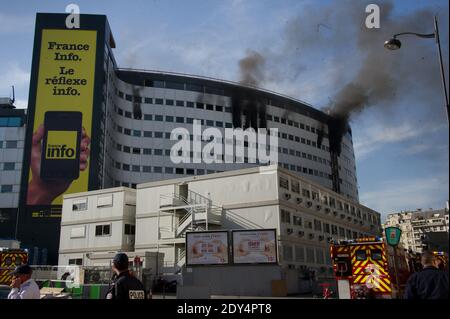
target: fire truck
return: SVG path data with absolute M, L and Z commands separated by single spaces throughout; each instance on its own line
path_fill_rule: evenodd
M 398 278 L 392 278 L 396 275 L 392 270 L 393 265 L 390 265 L 388 258 L 391 257 L 389 252 L 382 238 L 378 237 L 370 237 L 353 240 L 330 241 L 330 251 L 340 299 L 347 299 L 392 298 L 393 290 L 393 282 Z M 408 269 L 406 262 L 396 262 L 397 271 Z M 401 255 L 394 258 L 401 259 Z
M 9 274 L 19 265 L 27 263 L 28 259 L 28 254 L 27 250 L 19 249 L 12 249 L 0 248 L 0 285 L 7 285 L 11 284 L 11 277 Z

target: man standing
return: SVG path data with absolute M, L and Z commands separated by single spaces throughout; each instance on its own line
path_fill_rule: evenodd
M 412 274 L 407 283 L 405 295 L 405 299 L 445 299 L 449 298 L 449 278 L 447 273 L 436 268 L 435 263 L 435 255 L 427 251 L 421 255 L 421 262 L 424 268 L 419 272 Z
M 11 286 L 12 289 L 8 296 L 8 299 L 40 299 L 40 291 L 38 286 L 35 281 L 31 278 L 32 270 L 29 265 L 21 265 L 16 268 L 11 274 L 13 276 Z
M 112 269 L 116 276 L 115 280 L 108 292 L 106 296 L 107 299 L 125 300 L 134 299 L 145 299 L 145 292 L 143 284 L 137 278 L 130 274 L 128 267 L 129 261 L 128 256 L 124 253 L 117 253 L 113 260 L 113 264 Z

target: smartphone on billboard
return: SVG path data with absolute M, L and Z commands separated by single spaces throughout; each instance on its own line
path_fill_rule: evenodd
M 80 168 L 80 146 L 82 131 L 82 113 L 75 111 L 48 111 L 45 113 L 44 126 L 45 131 L 44 135 L 41 158 L 40 177 L 45 180 L 73 180 L 78 179 Z

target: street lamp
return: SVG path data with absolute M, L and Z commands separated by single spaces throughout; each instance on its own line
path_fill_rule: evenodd
M 438 55 L 440 67 L 443 90 L 445 101 L 445 106 L 447 113 L 447 119 L 449 122 L 449 103 L 447 93 L 444 69 L 440 41 L 437 18 L 435 15 L 434 22 L 435 32 L 430 34 L 422 34 L 411 32 L 405 32 L 392 35 L 394 36 L 389 40 L 385 41 L 384 47 L 390 50 L 397 50 L 401 48 L 401 42 L 396 38 L 404 35 L 414 35 L 421 38 L 435 38 L 437 46 L 438 51 Z

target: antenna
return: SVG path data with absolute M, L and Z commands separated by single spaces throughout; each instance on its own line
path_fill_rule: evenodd
M 13 95 L 11 104 L 14 104 L 15 100 L 15 93 L 14 84 L 12 87 L 12 93 Z

